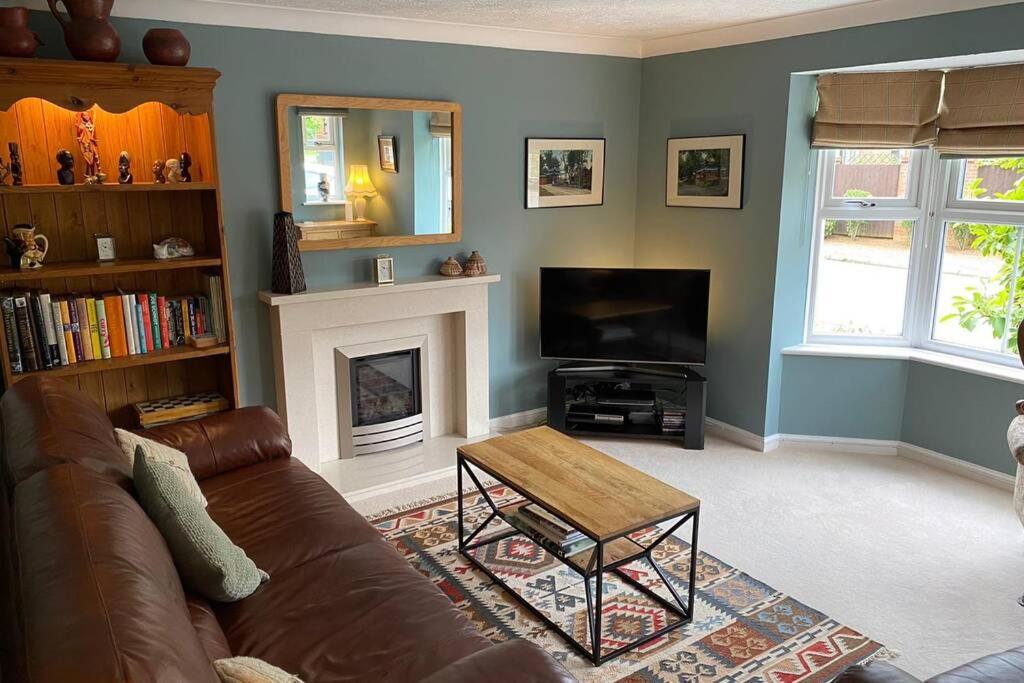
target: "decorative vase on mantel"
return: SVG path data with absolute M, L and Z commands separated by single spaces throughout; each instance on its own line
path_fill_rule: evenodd
M 29 11 L 27 7 L 2 7 L 0 11 L 0 57 L 28 58 L 34 56 L 37 48 L 43 44 L 36 33 L 28 27 Z
M 51 11 L 63 28 L 66 45 L 74 58 L 81 61 L 94 61 L 111 62 L 116 60 L 120 54 L 121 46 L 120 36 L 109 20 L 115 0 L 47 0 Z M 57 7 L 62 3 L 66 10 L 66 16 Z
M 306 287 L 300 253 L 298 245 L 299 229 L 295 226 L 292 213 L 287 212 L 278 212 L 275 216 L 274 222 L 272 268 L 272 291 L 276 294 L 294 294 L 304 292 Z
M 478 251 L 474 250 L 467 260 L 463 270 L 463 275 L 471 277 L 485 275 L 487 272 L 487 266 L 486 261 Z
M 460 276 L 463 272 L 463 268 L 454 256 L 449 256 L 447 260 L 441 265 L 440 272 L 441 275 L 447 277 L 453 277 Z

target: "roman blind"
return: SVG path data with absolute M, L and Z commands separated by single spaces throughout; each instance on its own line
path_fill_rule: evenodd
M 452 116 L 451 112 L 431 112 L 430 123 L 430 130 L 432 135 L 436 137 L 450 137 L 452 129 Z
M 844 73 L 819 75 L 817 85 L 819 103 L 813 126 L 812 146 L 823 148 L 890 149 L 933 145 L 936 140 L 936 130 L 943 76 L 940 71 L 918 71 L 912 72 Z
M 1014 65 L 955 70 L 947 73 L 940 115 L 937 148 L 941 154 L 960 156 L 1011 156 L 1024 155 L 1024 65 Z

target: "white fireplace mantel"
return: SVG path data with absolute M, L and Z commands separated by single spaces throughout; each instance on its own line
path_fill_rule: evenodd
M 423 385 L 430 393 L 423 397 L 430 424 L 426 432 L 433 436 L 456 433 L 469 437 L 484 435 L 489 431 L 489 402 L 487 285 L 501 281 L 497 273 L 482 276 L 450 278 L 435 276 L 406 280 L 387 286 L 365 283 L 288 295 L 259 291 L 259 299 L 270 308 L 278 409 L 292 437 L 294 455 L 317 472 L 321 463 L 347 456 L 339 436 L 340 392 L 348 389 L 337 385 L 337 350 L 362 345 L 386 344 L 401 339 L 423 338 L 424 370 Z

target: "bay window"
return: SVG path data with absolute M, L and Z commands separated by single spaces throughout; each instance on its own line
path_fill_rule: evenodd
M 903 345 L 1015 365 L 1017 328 L 1024 316 L 1024 266 L 1021 255 L 1024 238 L 1024 157 L 972 158 L 944 158 L 934 149 L 833 149 L 820 151 L 815 200 L 814 231 L 806 335 L 808 342 L 823 343 Z

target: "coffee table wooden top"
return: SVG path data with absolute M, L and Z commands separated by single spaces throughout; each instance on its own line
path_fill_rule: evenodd
M 682 515 L 699 507 L 699 500 L 640 471 L 548 427 L 538 427 L 459 447 L 458 451 L 469 462 L 541 504 L 577 528 L 600 541 L 612 539 L 634 530 Z

